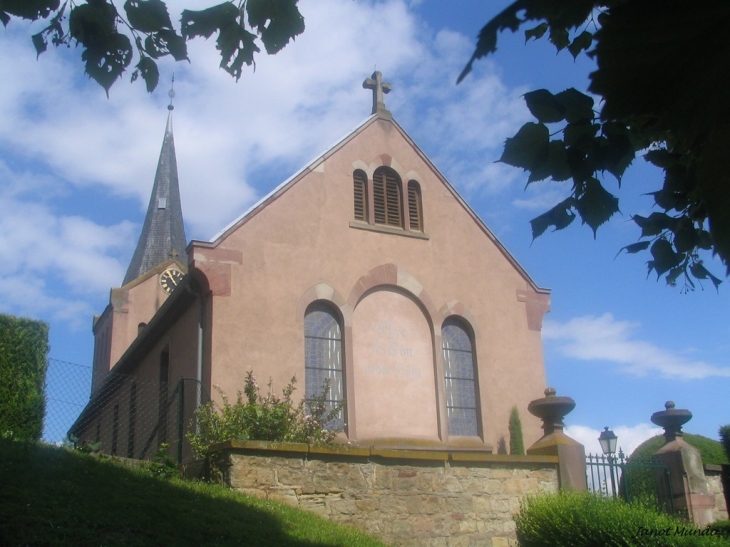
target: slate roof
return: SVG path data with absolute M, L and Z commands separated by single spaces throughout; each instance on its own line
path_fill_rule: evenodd
M 170 111 L 149 204 L 140 238 L 123 282 L 123 286 L 138 278 L 159 264 L 173 258 L 185 262 L 186 239 L 181 204 L 172 125 L 172 111 Z

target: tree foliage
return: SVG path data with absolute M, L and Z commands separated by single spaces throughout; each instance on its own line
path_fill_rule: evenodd
M 590 74 L 589 92 L 600 99 L 600 113 L 592 96 L 572 88 L 556 93 L 541 89 L 525 94 L 526 105 L 537 121 L 525 124 L 514 137 L 507 139 L 500 161 L 529 172 L 528 184 L 548 179 L 572 182 L 572 191 L 564 200 L 531 221 L 534 239 L 549 229 L 562 230 L 578 217 L 595 232 L 619 210 L 619 199 L 605 188 L 607 172 L 620 184 L 626 168 L 639 156 L 664 172 L 663 186 L 650 193 L 658 209 L 647 217 L 635 214 L 630 217 L 641 230 L 639 240 L 620 249 L 630 254 L 649 250 L 648 270 L 674 286 L 682 277 L 684 290 L 693 290 L 697 281 L 708 280 L 717 288 L 722 281 L 704 267 L 702 251 L 714 251 L 730 270 L 730 178 L 723 155 L 730 146 L 730 105 L 725 98 L 724 70 L 730 63 L 730 45 L 724 38 L 723 26 L 730 13 L 730 3 L 702 0 L 690 4 L 679 0 L 517 0 L 481 28 L 475 52 L 460 75 L 459 82 L 470 72 L 475 61 L 496 51 L 498 34 L 506 29 L 515 32 L 526 25 L 525 42 L 546 36 L 559 52 L 566 49 L 574 57 L 586 53 L 596 61 L 598 69 Z
M 254 64 L 254 55 L 260 52 L 259 40 L 268 54 L 275 54 L 304 30 L 304 20 L 297 7 L 298 0 L 247 0 L 227 1 L 203 10 L 183 10 L 180 19 L 180 30 L 174 27 L 166 3 L 162 0 L 126 0 L 122 6 L 121 0 L 87 0 L 83 2 L 52 0 L 0 0 L 0 20 L 6 27 L 13 17 L 34 20 L 43 19 L 49 24 L 31 38 L 38 55 L 47 50 L 49 42 L 55 46 L 79 45 L 83 48 L 81 56 L 87 75 L 98 83 L 108 92 L 111 87 L 136 61 L 131 74 L 132 82 L 141 77 L 150 93 L 156 88 L 159 78 L 156 60 L 169 55 L 177 61 L 188 60 L 187 41 L 197 37 L 209 38 L 216 34 L 216 45 L 221 57 L 220 67 L 237 79 L 241 77 L 244 64 L 250 66 Z
M 0 314 L 0 437 L 21 440 L 39 440 L 42 435 L 46 401 L 45 384 L 47 367 L 48 341 L 49 326 L 44 322 Z

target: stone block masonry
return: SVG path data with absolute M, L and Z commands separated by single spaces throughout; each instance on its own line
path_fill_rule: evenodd
M 303 444 L 234 441 L 215 446 L 211 451 L 211 458 L 224 482 L 237 490 L 311 511 L 339 523 L 351 525 L 394 545 L 420 547 L 512 547 L 517 545 L 513 516 L 518 511 L 520 498 L 528 494 L 558 491 L 558 459 L 553 456 L 509 456 L 472 452 L 380 449 L 376 448 L 313 447 Z

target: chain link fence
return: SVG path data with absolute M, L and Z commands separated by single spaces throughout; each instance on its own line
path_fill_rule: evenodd
M 68 430 L 89 401 L 91 388 L 92 368 L 87 366 L 49 358 L 46 379 L 46 409 L 42 439 L 47 443 L 60 444 L 66 440 Z
M 193 455 L 186 435 L 196 429 L 195 408 L 210 400 L 208 391 L 197 379 L 181 378 L 172 382 L 150 380 L 143 377 L 111 373 L 91 396 L 91 367 L 50 359 L 45 389 L 47 400 L 43 440 L 50 443 L 74 442 L 102 452 L 129 458 L 148 459 L 155 455 L 160 444 L 168 444 L 168 453 L 179 462 L 190 461 Z

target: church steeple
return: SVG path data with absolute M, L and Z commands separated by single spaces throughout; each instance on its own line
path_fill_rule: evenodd
M 171 89 L 169 93 L 171 99 L 166 129 L 147 213 L 140 238 L 123 282 L 123 286 L 138 278 L 154 267 L 172 258 L 184 261 L 186 242 L 179 188 L 172 124 L 172 116 L 174 91 Z

